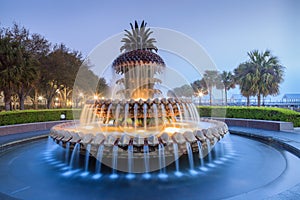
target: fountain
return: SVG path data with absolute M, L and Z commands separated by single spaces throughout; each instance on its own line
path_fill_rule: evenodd
M 139 27 L 136 21 L 134 27 L 131 23 L 131 32 L 126 30 L 126 37 L 122 39 L 123 45 L 120 50 L 125 51 L 112 62 L 112 70 L 122 77 L 116 81 L 115 99 L 100 99 L 87 101 L 82 111 L 80 121 L 57 125 L 51 129 L 50 136 L 62 146 L 74 151 L 80 148 L 81 153 L 85 153 L 87 157 L 91 155 L 98 159 L 96 173 L 100 173 L 100 162 L 112 168 L 112 176 L 117 177 L 116 170 L 132 173 L 148 173 L 152 171 L 161 170 L 161 174 L 165 174 L 164 168 L 175 161 L 178 170 L 178 159 L 183 153 L 188 155 L 191 171 L 193 171 L 193 152 L 198 152 L 202 160 L 216 143 L 229 131 L 225 123 L 208 119 L 200 119 L 196 108 L 190 99 L 172 98 L 163 96 L 159 86 L 162 82 L 156 75 L 163 73 L 165 68 L 165 62 L 157 53 L 158 49 L 154 44 L 157 40 L 149 37 L 152 33 L 143 21 Z M 85 171 L 87 171 L 89 158 L 86 158 Z M 73 161 L 70 160 L 70 168 Z

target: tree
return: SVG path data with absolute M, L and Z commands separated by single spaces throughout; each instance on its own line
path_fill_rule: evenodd
M 108 92 L 109 87 L 106 82 L 105 78 L 102 77 L 98 79 L 97 87 L 96 89 L 96 93 L 102 96 L 105 96 Z
M 194 92 L 195 96 L 198 96 L 199 98 L 199 105 L 201 105 L 201 100 L 202 96 L 207 95 L 208 93 L 208 91 L 206 83 L 204 80 L 205 79 L 200 79 L 202 80 L 197 80 L 195 81 L 191 84 Z
M 71 92 L 76 76 L 78 70 L 81 64 L 81 54 L 75 51 L 72 51 L 62 44 L 58 45 L 55 45 L 52 52 L 45 57 L 42 61 L 41 77 L 41 81 L 40 85 L 45 94 L 47 101 L 47 108 L 50 108 L 53 101 L 54 96 L 57 94 L 61 95 L 63 107 L 67 105 L 67 99 L 71 96 Z
M 257 91 L 257 96 L 258 106 L 262 105 L 261 104 L 261 96 L 265 97 L 268 95 L 278 95 L 279 93 L 279 85 L 283 80 L 284 67 L 279 64 L 279 61 L 277 57 L 271 55 L 271 51 L 267 50 L 263 52 L 259 52 L 258 50 L 254 50 L 250 52 L 248 52 L 249 59 L 250 58 L 249 62 L 255 70 L 255 75 Z
M 256 84 L 252 84 L 255 83 L 256 83 L 257 79 L 255 76 L 255 70 L 252 65 L 252 64 L 247 62 L 241 64 L 235 69 L 234 70 L 234 77 L 235 81 L 239 86 L 241 94 L 247 98 L 247 106 L 250 106 L 250 96 L 252 96 L 256 95 L 257 91 L 257 89 Z
M 224 88 L 225 96 L 225 105 L 227 105 L 227 94 L 228 90 L 235 88 L 235 83 L 234 76 L 231 72 L 223 71 L 220 76 L 222 85 L 223 90 Z
M 174 93 L 176 96 L 177 97 L 189 97 L 193 96 L 194 92 L 192 87 L 190 85 L 186 84 L 184 85 L 180 86 L 182 87 L 177 87 L 173 89 Z
M 1 51 L 0 55 L 1 59 L 0 76 L 2 79 L 2 89 L 5 94 L 5 104 L 6 110 L 10 110 L 11 99 L 12 95 L 17 94 L 20 104 L 20 109 L 23 110 L 25 98 L 29 95 L 38 79 L 38 63 L 39 65 L 38 56 L 41 51 L 46 48 L 41 48 L 41 43 L 47 43 L 47 41 L 38 34 L 30 34 L 28 30 L 24 27 L 14 24 L 12 28 L 1 28 Z
M 12 37 L 12 41 L 18 45 L 19 52 L 18 50 L 18 56 L 14 57 L 17 64 L 18 72 L 15 76 L 14 92 L 16 93 L 19 99 L 20 107 L 21 110 L 24 110 L 24 103 L 25 99 L 29 94 L 33 88 L 33 84 L 37 79 L 38 70 L 37 66 L 39 61 L 34 57 L 34 51 L 31 50 L 36 47 L 28 30 L 24 27 L 20 27 L 18 24 L 14 24 L 13 28 L 9 31 Z
M 13 29 L 5 28 L 0 29 L 0 90 L 2 90 L 4 94 L 5 109 L 6 111 L 11 110 L 11 99 L 15 89 L 16 85 L 20 85 L 21 81 L 24 81 L 21 76 L 22 68 L 26 67 L 26 63 L 27 59 L 23 57 L 24 48 L 20 44 L 17 38 L 24 38 L 29 33 L 24 28 L 20 29 L 15 24 Z M 19 33 L 17 34 L 13 33 L 17 30 Z
M 218 86 L 216 85 L 220 83 L 220 76 L 218 71 L 214 70 L 206 70 L 203 76 L 203 80 L 206 84 L 208 91 L 208 92 L 210 96 L 210 105 L 212 105 L 212 91 L 213 87 Z
M 7 31 L 2 29 L 1 31 L 0 38 L 0 88 L 3 92 L 4 97 L 5 109 L 7 111 L 11 109 L 11 97 L 13 93 L 13 86 L 16 80 L 15 78 L 15 74 L 17 74 L 18 70 L 15 59 L 15 57 L 19 55 L 18 52 L 18 48 L 17 44 L 13 43 L 11 38 L 9 34 L 7 34 Z

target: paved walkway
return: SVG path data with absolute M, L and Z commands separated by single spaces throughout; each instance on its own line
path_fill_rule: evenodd
M 292 131 L 272 131 L 259 129 L 247 128 L 243 127 L 231 126 L 230 128 L 229 126 L 229 131 L 233 134 L 252 137 L 267 141 L 274 142 L 278 143 L 279 144 L 289 151 L 290 151 L 296 155 L 300 158 L 300 129 L 296 128 Z M 293 187 L 281 193 L 276 195 L 269 198 L 266 199 L 268 200 L 283 200 L 300 199 L 300 183 Z

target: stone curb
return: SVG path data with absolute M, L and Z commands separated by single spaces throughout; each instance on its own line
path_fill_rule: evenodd
M 45 138 L 49 137 L 48 136 L 48 134 L 42 134 L 42 135 L 31 137 L 26 138 L 22 139 L 19 139 L 12 142 L 10 142 L 0 145 L 0 153 L 1 153 L 9 148 L 10 148 L 17 145 L 23 144 L 28 142 L 37 140 Z
M 244 131 L 240 131 L 232 130 L 229 125 L 229 131 L 231 134 L 243 136 L 256 139 L 265 142 L 275 143 L 277 144 L 284 148 L 286 150 L 300 158 L 300 149 L 296 148 L 295 146 L 291 145 L 286 142 L 274 137 L 268 136 L 264 136 L 251 133 Z
M 56 121 L 40 122 L 23 124 L 11 125 L 4 126 L 0 126 L 0 136 L 8 135 L 13 134 L 36 131 L 48 130 L 54 126 L 61 123 L 70 122 L 74 120 L 62 120 L 60 121 Z

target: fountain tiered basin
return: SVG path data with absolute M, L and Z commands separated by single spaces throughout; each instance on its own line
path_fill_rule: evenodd
M 192 152 L 199 152 L 203 158 L 207 155 L 218 141 L 229 131 L 225 123 L 208 119 L 200 119 L 198 112 L 190 97 L 180 98 L 176 96 L 171 97 L 172 91 L 170 87 L 168 92 L 164 91 L 163 80 L 159 75 L 164 73 L 166 65 L 162 58 L 157 53 L 158 48 L 153 45 L 155 38 L 148 38 L 151 34 L 150 29 L 145 29 L 146 25 L 143 21 L 140 28 L 136 22 L 135 27 L 131 26 L 132 35 L 128 30 L 122 40 L 125 44 L 119 50 L 126 50 L 113 61 L 111 67 L 113 84 L 108 98 L 92 100 L 87 101 L 83 107 L 79 121 L 55 126 L 51 130 L 50 136 L 58 143 L 69 150 L 78 151 L 95 157 L 106 165 L 121 171 L 134 172 L 145 172 L 154 171 L 165 167 L 175 161 L 183 154 L 188 154 L 192 161 Z

